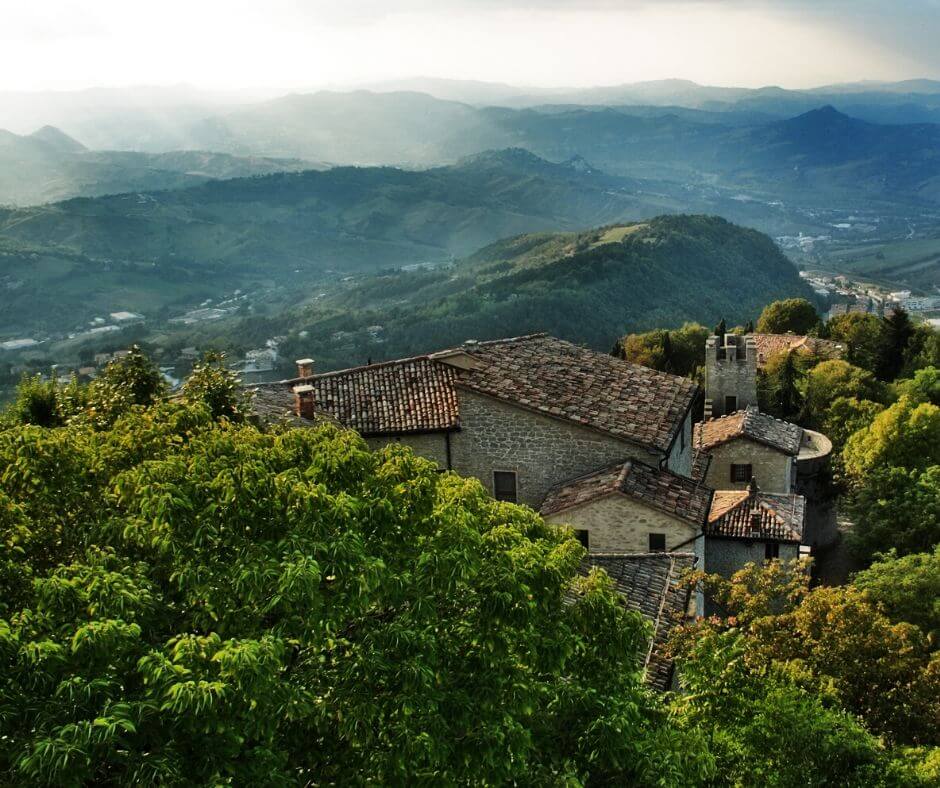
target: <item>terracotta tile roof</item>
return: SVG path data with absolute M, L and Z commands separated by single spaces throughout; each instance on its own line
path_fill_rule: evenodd
M 615 494 L 621 494 L 686 521 L 697 527 L 704 525 L 711 501 L 711 490 L 687 478 L 632 460 L 627 461 L 575 479 L 558 486 L 549 492 L 541 508 L 541 515 L 546 516 L 578 506 L 593 500 Z
M 790 334 L 756 334 L 751 334 L 756 342 L 758 367 L 763 367 L 774 354 L 783 351 L 794 350 L 815 355 L 825 360 L 842 358 L 845 348 L 842 344 L 820 338 Z
M 695 449 L 693 453 L 691 477 L 696 483 L 704 483 L 712 459 L 712 455 L 705 451 L 700 449 Z
M 694 567 L 696 559 L 692 553 L 589 554 L 583 559 L 580 571 L 586 576 L 594 566 L 605 570 L 612 580 L 626 607 L 640 612 L 653 626 L 653 635 L 648 649 L 642 658 L 647 682 L 656 689 L 664 691 L 671 687 L 673 670 L 672 662 L 665 655 L 665 646 L 672 630 L 687 619 L 691 588 L 679 583 L 684 573 Z
M 801 542 L 803 533 L 805 516 L 805 500 L 803 496 L 791 494 L 773 494 L 760 492 L 753 487 L 749 491 L 715 491 L 705 531 L 706 536 L 749 539 L 758 541 Z
M 458 370 L 423 356 L 345 370 L 256 387 L 256 411 L 291 411 L 293 406 L 293 386 L 303 381 L 315 386 L 315 412 L 324 414 L 365 436 L 449 430 L 458 427 L 457 397 L 454 385 Z
M 547 415 L 575 422 L 643 446 L 666 452 L 699 391 L 698 386 L 687 379 L 640 366 L 545 335 L 530 336 L 464 345 L 462 350 L 482 362 L 481 368 L 462 373 L 458 384 L 469 389 L 512 402 Z
M 460 425 L 456 387 L 463 387 L 557 418 L 570 421 L 658 451 L 667 451 L 699 389 L 692 381 L 630 363 L 541 334 L 490 342 L 468 343 L 458 349 L 255 387 L 273 390 L 262 404 L 271 409 L 279 396 L 283 399 L 280 410 L 292 408 L 292 386 L 302 381 L 316 387 L 316 406 L 343 424 L 367 436 L 453 429 Z
M 693 445 L 697 451 L 706 451 L 734 439 L 744 436 L 793 456 L 799 453 L 803 432 L 802 428 L 797 425 L 777 419 L 760 412 L 756 406 L 750 406 L 745 410 L 695 424 L 693 431 Z

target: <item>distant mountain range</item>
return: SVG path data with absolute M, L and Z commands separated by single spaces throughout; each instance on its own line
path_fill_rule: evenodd
M 578 158 L 556 165 L 519 149 L 477 155 L 452 166 L 414 172 L 391 168 L 342 168 L 207 182 L 190 188 L 78 199 L 25 209 L 0 210 L 0 288 L 5 288 L 5 309 L 0 312 L 0 333 L 16 326 L 51 330 L 119 308 L 155 314 L 169 304 L 217 297 L 223 288 L 280 286 L 303 294 L 310 283 L 329 276 L 464 256 L 501 237 L 539 230 L 573 230 L 601 223 L 640 218 L 678 209 L 678 201 L 661 192 L 643 191 L 644 183 L 605 175 Z
M 30 135 L 21 136 L 0 130 L 0 204 L 26 205 L 57 201 L 71 197 L 181 188 L 214 179 L 240 177 L 315 168 L 316 164 L 295 159 L 273 159 L 261 157 L 238 157 L 228 154 L 191 150 L 152 154 L 128 151 L 93 151 L 55 127 L 45 126 Z

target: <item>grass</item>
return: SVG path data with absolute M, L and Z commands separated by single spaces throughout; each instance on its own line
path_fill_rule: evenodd
M 834 269 L 861 275 L 887 283 L 901 285 L 917 290 L 932 291 L 940 281 L 940 238 L 934 238 L 850 247 L 831 252 L 827 260 Z
M 634 225 L 617 226 L 607 229 L 604 233 L 593 246 L 597 246 L 605 244 L 622 242 L 627 236 L 637 232 L 649 226 L 644 223 L 632 224 Z

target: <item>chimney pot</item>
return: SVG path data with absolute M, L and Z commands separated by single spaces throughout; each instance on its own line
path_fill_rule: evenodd
M 314 359 L 310 358 L 304 358 L 296 361 L 298 374 L 298 378 L 306 378 L 314 376 Z
M 293 391 L 295 398 L 295 412 L 298 417 L 313 420 L 315 416 L 315 387 L 308 384 L 294 386 Z

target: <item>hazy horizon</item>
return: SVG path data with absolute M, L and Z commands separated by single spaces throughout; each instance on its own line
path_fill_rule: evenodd
M 580 88 L 676 78 L 714 86 L 804 88 L 865 80 L 886 81 L 940 77 L 940 0 L 914 0 L 903 7 L 881 0 L 591 0 L 575 3 L 558 0 L 405 0 L 390 7 L 372 0 L 355 0 L 338 8 L 330 2 L 287 0 L 186 3 L 181 0 L 167 0 L 157 9 L 110 0 L 35 0 L 30 6 L 7 9 L 0 35 L 0 90 L 31 91 L 187 84 L 207 90 L 300 90 L 344 87 L 420 77 L 497 82 L 529 88 Z

